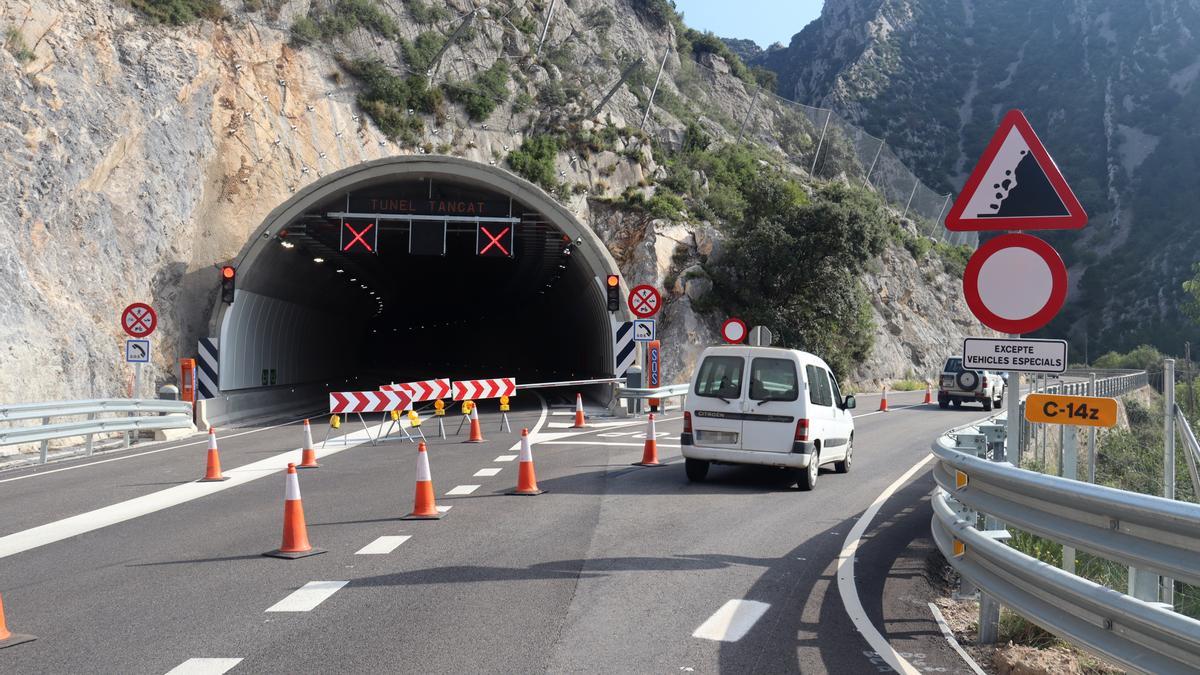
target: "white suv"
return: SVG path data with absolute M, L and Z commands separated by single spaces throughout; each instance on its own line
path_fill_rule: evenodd
M 986 412 L 1003 406 L 1007 383 L 1005 379 L 1000 373 L 986 370 L 968 370 L 963 367 L 962 359 L 958 357 L 950 357 L 943 368 L 939 378 L 938 404 L 940 408 L 945 409 L 952 403 L 957 409 L 964 402 L 980 402 Z
M 809 490 L 815 486 L 820 465 L 832 464 L 838 473 L 848 472 L 852 463 L 854 426 L 850 411 L 857 405 L 853 396 L 842 396 L 836 380 L 826 362 L 807 352 L 777 348 L 736 345 L 709 347 L 703 353 L 686 401 L 681 447 L 689 480 L 704 481 L 711 464 L 752 464 L 785 467 L 797 470 L 799 488 Z

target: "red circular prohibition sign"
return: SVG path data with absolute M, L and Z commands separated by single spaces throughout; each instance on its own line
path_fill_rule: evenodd
M 121 325 L 124 331 L 129 335 L 136 338 L 146 337 L 154 331 L 157 325 L 157 313 L 146 303 L 132 303 L 123 310 L 121 318 Z
M 1026 334 L 1042 328 L 1049 323 L 1063 306 L 1068 290 L 1068 276 L 1066 268 L 1057 251 L 1043 240 L 1027 234 L 1011 233 L 996 237 L 981 246 L 970 258 L 964 272 L 963 285 L 965 299 L 973 314 L 985 325 L 999 332 L 1011 334 Z M 1048 296 L 1043 306 L 1027 316 L 1021 317 L 1001 316 L 987 306 L 980 290 L 981 273 L 985 265 L 993 255 L 1014 248 L 1027 249 L 1041 258 L 1050 274 L 1051 286 Z M 1025 270 L 1013 269 L 1012 274 L 1014 278 Z M 1035 273 L 1041 270 L 1030 270 Z

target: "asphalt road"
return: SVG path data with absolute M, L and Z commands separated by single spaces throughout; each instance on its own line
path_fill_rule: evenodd
M 400 521 L 412 506 L 416 452 L 406 441 L 341 447 L 299 476 L 311 541 L 327 553 L 290 562 L 260 555 L 280 544 L 284 462 L 299 460 L 300 425 L 227 430 L 220 437 L 222 465 L 236 479 L 220 484 L 190 483 L 204 473 L 205 438 L 0 474 L 0 587 L 11 630 L 38 635 L 38 641 L 0 651 L 0 673 L 164 673 L 196 657 L 241 659 L 231 672 L 869 672 L 887 670 L 854 628 L 836 586 L 836 559 L 859 515 L 893 482 L 926 456 L 937 433 L 984 416 L 983 410 L 945 410 L 919 404 L 924 392 L 890 393 L 890 413 L 874 413 L 879 397 L 860 394 L 853 470 L 846 476 L 823 471 L 814 492 L 800 492 L 784 471 L 715 466 L 704 484 L 686 481 L 678 448 L 679 413 L 666 413 L 659 422 L 661 468 L 639 467 L 644 421 L 568 431 L 569 410 L 544 411 L 527 395 L 511 418 L 513 431 L 540 424 L 533 449 L 542 496 L 507 496 L 517 477 L 515 453 L 516 434 L 497 431 L 498 416 L 484 404 L 484 444 L 431 439 L 429 456 L 439 505 L 452 507 L 439 522 Z M 883 505 L 857 550 L 857 589 L 872 623 L 922 670 L 970 672 L 948 646 L 925 606 L 931 591 L 924 579 L 932 484 L 927 465 Z M 310 611 L 267 611 L 310 582 L 337 582 Z M 388 553 L 367 555 L 356 552 L 383 536 L 409 537 Z M 325 427 L 313 426 L 319 443 Z

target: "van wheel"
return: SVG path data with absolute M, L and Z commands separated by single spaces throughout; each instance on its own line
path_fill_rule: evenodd
M 985 398 L 982 403 L 984 411 L 991 411 L 993 408 L 993 401 L 989 398 Z
M 687 458 L 685 460 L 685 470 L 688 480 L 694 482 L 701 482 L 705 480 L 710 466 L 710 461 Z
M 953 400 L 953 405 L 955 409 L 961 408 L 962 403 L 961 401 L 956 399 L 957 400 Z
M 994 407 L 998 409 L 1003 407 L 1004 403 L 1005 395 L 1006 392 L 1002 392 L 1000 396 L 994 403 Z
M 853 438 L 851 437 L 848 442 L 845 458 L 834 463 L 834 468 L 837 473 L 843 474 L 848 473 L 851 467 L 853 456 Z
M 800 491 L 809 491 L 814 489 L 816 484 L 819 472 L 819 456 L 815 451 L 812 460 L 807 468 L 799 470 L 797 483 Z

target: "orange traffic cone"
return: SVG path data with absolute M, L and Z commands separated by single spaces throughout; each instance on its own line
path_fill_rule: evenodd
M 296 467 L 300 469 L 319 468 L 316 457 L 316 453 L 313 445 L 309 420 L 305 419 L 303 424 L 304 440 L 301 463 Z
M 585 418 L 582 401 L 581 394 L 577 393 L 576 403 L 575 418 L 574 424 L 572 428 L 585 428 Z
M 664 466 L 658 460 L 657 454 L 656 427 L 654 414 L 650 413 L 648 417 L 648 421 L 642 461 L 632 464 L 642 466 Z
M 515 490 L 507 493 L 511 495 L 523 495 L 530 496 L 542 494 L 546 491 L 538 489 L 527 429 L 522 429 L 520 443 L 519 460 L 519 473 L 518 484 Z
M 228 477 L 223 476 L 220 463 L 219 454 L 214 428 L 209 427 L 209 443 L 207 459 L 206 475 L 198 482 L 214 482 L 228 480 Z
M 927 386 L 924 400 L 924 404 L 929 404 L 933 403 L 931 385 L 927 381 Z
M 285 487 L 284 522 L 282 543 L 279 549 L 263 554 L 266 556 L 293 559 L 324 553 L 324 549 L 316 549 L 309 543 L 295 463 L 289 463 L 285 477 Z
M 880 405 L 878 410 L 884 412 L 888 411 L 887 392 L 887 387 L 884 385 Z
M 35 640 L 36 636 L 11 633 L 8 629 L 6 624 L 3 605 L 2 597 L 0 597 L 0 649 L 10 647 Z
M 470 436 L 466 443 L 480 443 L 484 442 L 484 438 L 482 436 L 481 428 L 477 413 L 478 405 L 472 409 L 470 419 Z
M 413 511 L 400 519 L 404 520 L 421 520 L 440 519 L 442 515 L 436 504 L 425 442 L 419 442 L 418 447 L 415 494 Z

